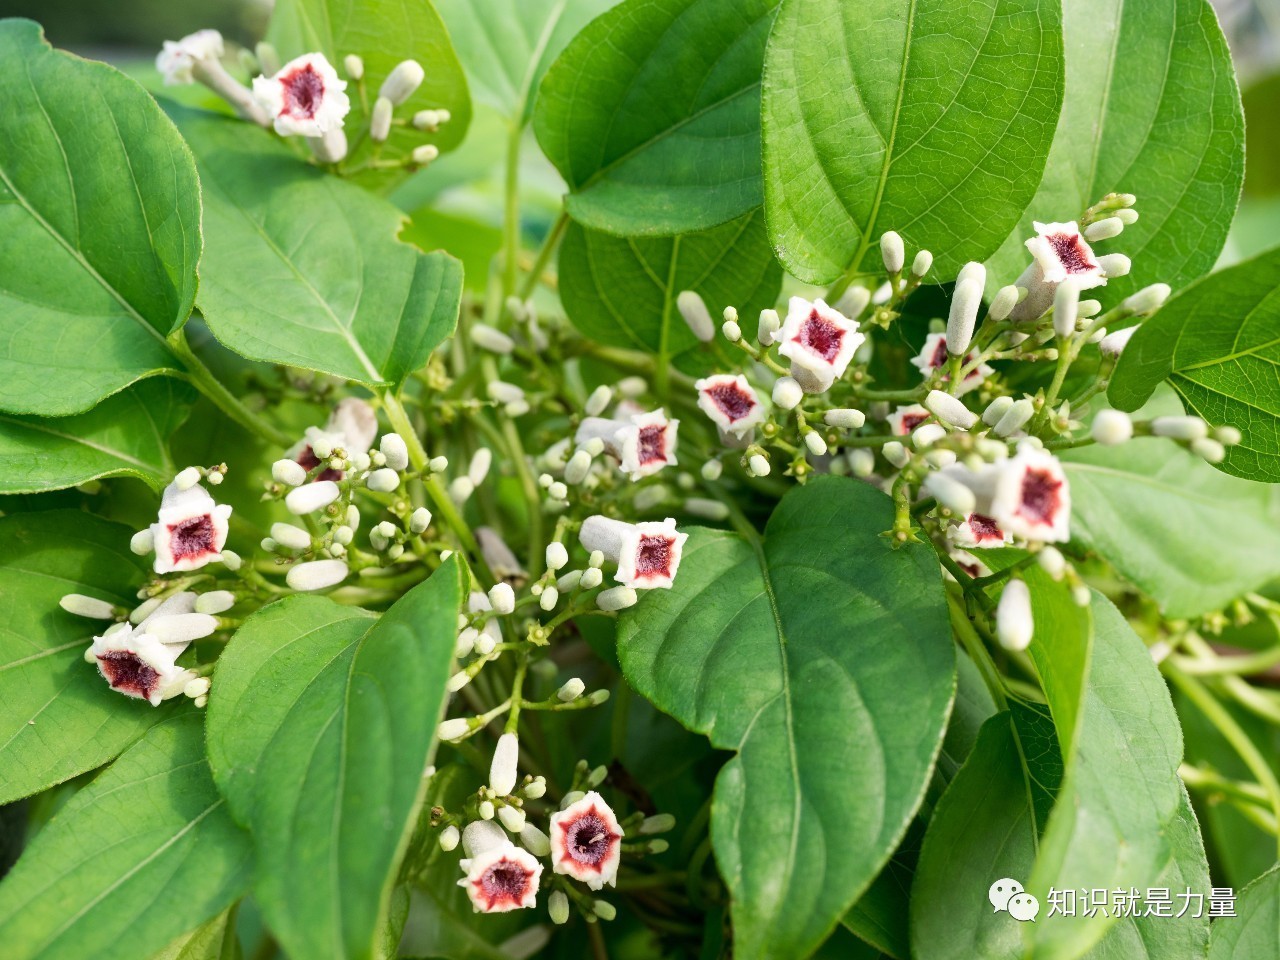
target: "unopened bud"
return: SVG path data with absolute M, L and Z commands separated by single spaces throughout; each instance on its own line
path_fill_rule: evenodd
M 364 73 L 364 63 L 360 56 L 354 54 L 350 54 L 344 57 L 344 65 L 346 73 L 349 79 L 356 81 L 362 80 Z
M 380 97 L 376 100 L 372 110 L 370 122 L 370 139 L 377 143 L 385 142 L 389 135 L 394 107 L 390 100 L 384 97 Z
M 553 924 L 560 925 L 566 923 L 569 918 L 570 906 L 567 895 L 562 890 L 554 890 L 548 900 L 548 911 Z
M 397 471 L 389 467 L 385 467 L 372 472 L 365 480 L 366 485 L 371 491 L 388 493 L 396 490 L 400 484 L 400 479 Z
M 286 582 L 290 588 L 300 592 L 320 590 L 339 584 L 348 576 L 349 568 L 345 561 L 331 559 L 308 562 L 296 565 L 290 569 L 286 577 Z
M 1009 284 L 999 289 L 991 301 L 988 313 L 993 320 L 1002 321 L 1006 319 L 1017 304 L 1019 299 L 1018 287 Z
M 438 841 L 441 849 L 446 852 L 454 850 L 458 845 L 460 838 L 460 830 L 454 825 L 450 824 L 442 830 Z
M 886 271 L 891 274 L 900 273 L 904 266 L 905 254 L 904 244 L 900 235 L 893 231 L 887 231 L 882 235 L 880 244 L 882 257 Z
M 1000 643 L 1005 649 L 1016 651 L 1025 650 L 1031 642 L 1034 630 L 1030 593 L 1024 581 L 1015 579 L 1006 584 L 998 605 L 996 615 L 997 636 Z
M 1171 293 L 1169 284 L 1157 283 L 1148 286 L 1131 295 L 1122 302 L 1122 308 L 1138 315 L 1150 314 L 1160 308 Z
M 938 390 L 932 390 L 926 397 L 923 404 L 927 410 L 943 422 L 963 430 L 970 430 L 978 421 L 978 416 L 971 411 L 956 397 Z
M 574 677 L 561 686 L 557 692 L 557 697 L 563 702 L 572 702 L 582 695 L 585 689 L 585 684 L 581 679 Z
M 967 352 L 972 340 L 978 309 L 981 303 L 982 287 L 976 278 L 965 278 L 957 284 L 952 298 L 947 326 L 946 341 L 948 354 L 952 356 L 962 356 Z
M 197 597 L 194 608 L 197 613 L 216 615 L 231 609 L 235 605 L 236 599 L 232 592 L 225 590 L 214 590 L 202 594 Z
M 387 76 L 379 90 L 379 99 L 386 99 L 394 106 L 402 104 L 418 89 L 425 77 L 425 72 L 421 64 L 411 59 L 400 62 Z
M 1193 416 L 1166 416 L 1155 418 L 1151 423 L 1151 430 L 1153 435 L 1184 441 L 1190 441 L 1202 439 L 1208 437 L 1208 426 L 1201 418 Z
M 786 410 L 794 409 L 803 399 L 805 393 L 797 380 L 789 376 L 779 377 L 773 388 L 772 399 L 779 408 Z
M 142 556 L 150 554 L 154 549 L 154 534 L 150 527 L 136 532 L 130 540 L 130 551 L 137 555 Z
M 285 507 L 294 515 L 306 515 L 321 510 L 339 498 L 341 491 L 337 483 L 324 479 L 292 489 L 285 499 Z
M 294 460 L 282 459 L 275 462 L 272 466 L 272 477 L 277 482 L 292 487 L 301 486 L 306 480 L 307 470 Z
M 114 620 L 116 615 L 114 606 L 106 601 L 80 594 L 73 593 L 63 596 L 58 603 L 62 609 L 77 616 L 93 619 Z
M 923 278 L 931 268 L 933 261 L 933 256 L 930 251 L 921 249 L 917 254 L 913 261 L 911 272 L 916 279 Z
M 1024 398 L 1014 401 L 993 428 L 996 434 L 1003 437 L 1007 437 L 1019 430 L 1031 419 L 1035 411 L 1033 402 L 1028 398 Z
M 678 294 L 676 303 L 677 308 L 685 322 L 698 340 L 705 342 L 709 342 L 714 338 L 715 328 L 712 318 L 703 298 L 697 292 L 690 290 L 684 290 Z
M 1109 279 L 1115 279 L 1128 275 L 1131 269 L 1131 260 L 1128 256 L 1118 253 L 1099 256 L 1096 261 L 1102 270 L 1104 276 Z
M 748 458 L 748 467 L 753 476 L 764 477 L 769 475 L 771 470 L 770 464 L 767 458 L 761 454 L 754 454 Z
M 515 600 L 514 591 L 510 584 L 501 581 L 488 591 L 488 598 L 495 613 L 502 615 L 507 615 L 513 612 L 515 607 Z
M 1119 235 L 1123 230 L 1125 225 L 1123 220 L 1115 215 L 1097 221 L 1087 226 L 1084 231 L 1085 239 L 1091 243 L 1106 240 Z
M 596 600 L 597 605 L 601 610 L 610 611 L 619 611 L 631 607 L 636 603 L 638 598 L 635 589 L 625 586 L 618 586 L 603 591 L 597 595 Z
M 1091 426 L 1091 436 L 1098 443 L 1105 446 L 1112 446 L 1122 444 L 1131 439 L 1133 435 L 1133 425 L 1132 420 L 1128 414 L 1114 409 L 1105 409 L 1098 412 Z
M 859 429 L 865 424 L 865 415 L 863 411 L 851 408 L 836 408 L 827 411 L 824 415 L 824 423 L 830 426 L 842 429 Z
M 271 526 L 271 538 L 281 545 L 293 550 L 308 550 L 312 545 L 311 534 L 306 530 L 291 524 L 277 522 Z
M 1054 308 L 1053 325 L 1055 334 L 1060 338 L 1067 338 L 1074 334 L 1079 306 L 1079 287 L 1073 280 L 1067 279 L 1058 284 L 1054 297 Z
M 960 516 L 966 516 L 974 511 L 976 503 L 973 491 L 963 483 L 943 473 L 934 472 L 926 477 L 923 485 L 925 490 L 936 499 L 939 504 Z

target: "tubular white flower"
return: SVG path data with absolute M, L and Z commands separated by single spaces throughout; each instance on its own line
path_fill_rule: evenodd
M 614 887 L 621 858 L 621 843 L 624 833 L 611 808 L 597 792 L 589 791 L 580 799 L 550 817 L 550 843 L 554 871 L 588 884 L 589 889 L 600 890 L 606 884 Z
M 905 260 L 905 251 L 903 241 L 899 234 L 893 231 L 887 231 L 881 236 L 880 247 L 883 261 L 886 271 L 890 274 L 900 273 L 903 268 Z
M 1133 437 L 1133 425 L 1132 420 L 1128 414 L 1114 409 L 1105 409 L 1098 412 L 1092 423 L 1090 432 L 1093 439 L 1101 445 L 1109 446 L 1123 444 Z
M 772 399 L 775 405 L 783 410 L 790 410 L 795 408 L 803 399 L 805 391 L 797 379 L 790 376 L 782 376 L 775 382 L 772 392 Z
M 506 796 L 512 793 L 516 784 L 519 747 L 518 738 L 515 733 L 508 732 L 500 736 L 493 754 L 489 777 L 489 787 L 497 796 Z
M 290 588 L 300 592 L 307 592 L 325 589 L 337 585 L 347 578 L 349 569 L 345 560 L 327 559 L 301 563 L 292 567 L 286 576 L 286 582 Z
M 597 607 L 602 610 L 612 612 L 619 611 L 631 607 L 637 602 L 638 598 L 636 591 L 632 588 L 623 586 L 606 589 L 596 596 Z
M 121 623 L 102 636 L 95 637 L 88 654 L 97 664 L 100 673 L 112 689 L 132 698 L 145 699 L 155 707 L 165 700 L 181 695 L 187 683 L 196 678 L 194 673 L 176 665 L 176 660 L 185 648 L 185 644 L 166 644 L 148 633 L 144 626 L 133 627 Z
M 1066 476 L 1059 461 L 1051 454 L 1023 443 L 1015 456 L 994 466 L 997 472 L 989 512 L 1003 530 L 1021 539 L 1043 542 L 1062 542 L 1069 539 L 1070 493 Z
M 923 404 L 925 408 L 940 420 L 950 425 L 963 430 L 969 430 L 978 423 L 978 416 L 967 408 L 958 398 L 938 390 L 932 390 L 926 397 Z
M 1124 300 L 1121 305 L 1123 309 L 1130 311 L 1136 315 L 1144 315 L 1152 313 L 1161 307 L 1171 292 L 1170 285 L 1162 283 L 1156 283 L 1143 288 Z
M 259 76 L 253 80 L 253 95 L 272 119 L 276 132 L 282 136 L 301 135 L 316 138 L 341 127 L 350 108 L 350 102 L 345 92 L 347 83 L 341 79 L 322 53 L 308 53 L 287 63 L 272 77 Z
M 946 371 L 949 365 L 949 353 L 945 333 L 935 333 L 927 336 L 921 352 L 910 361 L 926 378 L 932 376 L 938 370 Z M 956 395 L 963 395 L 978 387 L 994 370 L 986 364 L 980 364 L 965 375 Z M 972 352 L 964 356 L 962 363 L 967 367 L 974 359 Z M 942 382 L 950 382 L 949 372 L 941 377 Z
M 958 515 L 967 516 L 975 509 L 976 499 L 973 492 L 969 487 L 943 472 L 933 472 L 926 477 L 923 484 L 925 490 L 936 499 L 939 504 Z
M 273 523 L 270 532 L 271 538 L 281 545 L 293 550 L 305 550 L 310 548 L 312 544 L 311 534 L 306 530 L 291 524 L 281 523 Z
M 1153 435 L 1183 441 L 1189 441 L 1202 439 L 1208 436 L 1208 425 L 1201 418 L 1194 416 L 1164 416 L 1153 419 L 1151 423 L 1151 430 Z
M 1105 277 L 1109 279 L 1115 279 L 1128 275 L 1131 269 L 1131 260 L 1127 255 L 1117 253 L 1103 255 L 1098 257 L 1097 262 L 1102 270 Z
M 409 465 L 409 456 L 406 442 L 398 433 L 390 433 L 382 436 L 379 445 L 379 449 L 385 460 L 386 467 L 398 471 L 406 469 Z
M 819 299 L 811 302 L 799 297 L 791 297 L 788 314 L 776 339 L 781 345 L 778 352 L 791 360 L 791 374 L 808 394 L 825 392 L 844 373 L 857 350 L 865 340 L 857 322 L 848 319 Z
M 1129 341 L 1139 328 L 1137 325 L 1110 333 L 1099 342 L 1099 349 L 1103 356 L 1114 358 L 1119 357 Z
M 165 86 L 190 84 L 194 82 L 193 69 L 197 62 L 222 58 L 225 51 L 223 37 L 217 30 L 203 29 L 188 35 L 177 41 L 164 41 L 162 48 L 156 59 L 156 69 L 162 74 Z
M 891 433 L 896 436 L 908 436 L 921 424 L 930 418 L 930 411 L 920 404 L 898 406 L 895 411 L 886 418 Z
M 114 620 L 116 616 L 114 605 L 107 601 L 75 593 L 63 595 L 59 601 L 59 606 L 65 611 L 71 614 L 91 619 Z
M 398 63 L 387 76 L 379 90 L 379 97 L 387 99 L 395 106 L 403 104 L 419 87 L 425 78 L 425 72 L 421 64 L 414 60 L 410 59 Z
M 1092 250 L 1080 232 L 1077 222 L 1063 223 L 1033 223 L 1037 236 L 1027 240 L 1025 244 L 1041 269 L 1044 282 L 1058 284 L 1069 276 L 1075 278 L 1079 291 L 1105 284 L 1106 278 Z
M 696 381 L 695 386 L 698 391 L 698 406 L 715 423 L 723 438 L 727 435 L 730 440 L 739 442 L 752 436 L 756 427 L 765 420 L 765 410 L 754 390 L 743 375 L 719 374 Z
M 500 913 L 535 906 L 543 865 L 530 853 L 507 841 L 505 845 L 471 857 L 467 865 L 467 874 L 459 883 L 466 891 L 476 912 Z
M 961 280 L 956 286 L 952 297 L 946 332 L 946 346 L 948 354 L 952 356 L 961 356 L 967 352 L 972 340 L 978 309 L 981 304 L 983 288 L 976 278 L 971 277 Z
M 323 509 L 338 499 L 341 494 L 338 484 L 330 480 L 320 480 L 294 489 L 285 497 L 285 505 L 289 512 L 299 516 L 310 514 Z
M 155 552 L 154 569 L 157 574 L 198 569 L 218 557 L 226 543 L 231 505 L 219 505 L 202 485 L 197 484 L 184 490 L 171 483 L 164 491 L 157 522 L 150 527 Z
M 834 306 L 837 312 L 851 320 L 856 320 L 869 304 L 871 299 L 871 291 L 862 286 L 854 285 L 847 289 Z M 776 312 L 770 311 L 776 321 L 777 317 Z M 774 326 L 773 330 L 777 331 L 778 327 Z
M 618 567 L 615 579 L 627 587 L 645 589 L 670 587 L 677 573 L 683 547 L 688 535 L 677 532 L 674 519 L 633 524 L 597 515 L 586 518 L 579 531 L 580 542 L 588 552 L 599 550 Z
M 697 292 L 690 290 L 682 290 L 677 297 L 676 306 L 682 318 L 697 339 L 702 342 L 709 342 L 715 337 L 715 325 L 708 309 L 703 299 Z
M 1029 589 L 1023 580 L 1012 579 L 1007 583 L 1001 595 L 996 614 L 997 637 L 1000 643 L 1005 649 L 1016 651 L 1026 650 L 1033 638 L 1034 626 Z
M 200 594 L 195 601 L 194 610 L 199 613 L 215 615 L 222 613 L 230 609 L 235 605 L 236 597 L 231 591 L 223 590 L 216 590 Z

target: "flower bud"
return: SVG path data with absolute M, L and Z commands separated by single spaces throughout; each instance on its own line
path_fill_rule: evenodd
M 572 702 L 582 695 L 585 689 L 585 683 L 580 679 L 575 677 L 569 680 L 558 689 L 557 696 L 562 702 Z
M 145 633 L 164 643 L 185 644 L 212 635 L 218 629 L 218 622 L 216 618 L 207 614 L 188 613 L 156 616 L 145 625 Z
M 1153 435 L 1160 436 L 1182 441 L 1193 441 L 1208 437 L 1208 426 L 1201 418 L 1193 416 L 1165 416 L 1155 418 L 1151 423 L 1151 430 Z
M 146 600 L 129 613 L 129 621 L 135 625 L 139 624 L 153 613 L 164 601 L 160 598 L 151 598 Z
M 1058 284 L 1054 297 L 1054 308 L 1053 325 L 1055 334 L 1060 338 L 1065 339 L 1074 335 L 1079 305 L 1079 289 L 1076 283 L 1069 279 Z
M 545 556 L 547 569 L 553 572 L 560 570 L 567 565 L 569 559 L 567 550 L 563 543 L 557 541 L 553 541 L 546 547 Z
M 309 549 L 312 545 L 311 533 L 294 525 L 276 522 L 271 526 L 271 538 L 279 544 L 291 549 L 300 550 Z
M 900 235 L 893 231 L 887 231 L 882 235 L 880 243 L 882 258 L 886 271 L 891 274 L 900 273 L 904 266 L 905 254 L 904 244 Z
M 983 288 L 976 278 L 968 277 L 957 283 L 951 302 L 946 335 L 947 353 L 953 357 L 962 356 L 967 352 L 972 340 L 978 309 L 981 303 Z
M 918 279 L 923 278 L 928 272 L 932 266 L 933 260 L 933 256 L 930 251 L 921 249 L 917 254 L 913 261 L 911 272 L 914 277 Z
M 150 527 L 136 532 L 130 540 L 130 550 L 135 554 L 141 556 L 147 555 L 153 552 L 154 548 L 154 534 Z
M 1013 405 L 1014 399 L 1009 396 L 1002 396 L 994 398 L 981 415 L 981 420 L 989 426 L 993 426 L 998 423 Z
M 834 408 L 824 413 L 824 421 L 827 425 L 843 429 L 859 429 L 865 424 L 865 415 L 863 411 L 851 408 Z
M 584 411 L 588 416 L 595 417 L 600 416 L 608 406 L 613 397 L 613 391 L 609 386 L 601 385 L 596 388 L 588 398 L 584 406 Z
M 1131 260 L 1128 256 L 1118 253 L 1097 256 L 1096 261 L 1102 270 L 1104 276 L 1111 280 L 1128 275 L 1131 269 Z
M 517 774 L 519 742 L 516 733 L 505 733 L 499 738 L 492 758 L 488 785 L 497 796 L 507 796 L 514 790 Z
M 770 464 L 767 458 L 761 454 L 754 454 L 748 458 L 748 468 L 752 475 L 759 477 L 764 477 L 769 475 L 771 470 Z
M 1015 579 L 1006 584 L 998 605 L 996 615 L 997 636 L 1000 643 L 1005 649 L 1015 651 L 1026 650 L 1032 639 L 1034 627 L 1029 590 L 1025 582 Z
M 970 488 L 956 479 L 944 473 L 935 472 L 929 474 L 924 481 L 924 489 L 937 500 L 937 502 L 959 516 L 966 517 L 975 510 L 976 502 L 975 495 Z
M 583 572 L 580 583 L 583 589 L 594 589 L 600 586 L 603 580 L 603 573 L 599 567 L 591 567 Z
M 200 482 L 201 476 L 200 470 L 196 467 L 190 466 L 179 472 L 173 479 L 173 484 L 178 491 L 184 491 L 190 489 Z
M 915 429 L 911 436 L 912 445 L 917 449 L 923 449 L 946 437 L 946 429 L 938 423 L 927 423 Z
M 788 376 L 783 376 L 778 379 L 773 387 L 772 396 L 774 403 L 780 408 L 786 410 L 794 409 L 804 398 L 804 392 L 797 380 Z
M 571 485 L 578 485 L 585 480 L 590 470 L 592 459 L 591 454 L 584 449 L 580 449 L 573 454 L 565 467 L 564 474 L 564 481 Z
M 806 447 L 811 454 L 815 456 L 824 456 L 827 452 L 827 445 L 821 434 L 816 431 L 811 431 L 804 436 L 804 442 Z
M 642 835 L 653 835 L 668 832 L 676 827 L 676 818 L 670 814 L 664 813 L 651 816 L 642 821 L 638 831 Z
M 848 458 L 853 476 L 860 478 L 866 478 L 873 473 L 875 465 L 875 456 L 872 450 L 865 448 L 854 448 L 848 452 Z
M 292 489 L 285 499 L 285 507 L 295 515 L 306 515 L 321 510 L 339 498 L 341 491 L 337 483 L 324 479 Z
M 1226 424 L 1215 429 L 1213 434 L 1214 438 L 1227 447 L 1238 445 L 1242 442 L 1243 437 L 1241 431 L 1234 427 Z
M 1096 242 L 1106 240 L 1117 236 L 1123 231 L 1125 224 L 1121 217 L 1111 216 L 1097 221 L 1087 226 L 1084 230 L 1085 239 L 1090 242 Z
M 449 742 L 460 740 L 470 732 L 471 726 L 469 719 L 465 718 L 447 719 L 438 725 L 437 732 L 438 740 Z
M 460 839 L 460 832 L 455 825 L 450 824 L 442 830 L 438 840 L 440 848 L 446 852 L 450 852 L 456 848 Z
M 1226 448 L 1218 440 L 1206 437 L 1193 440 L 1190 444 L 1190 450 L 1210 464 L 1217 464 L 1222 462 L 1226 455 Z
M 539 603 L 542 610 L 548 612 L 554 609 L 559 599 L 559 594 L 558 589 L 554 586 L 547 586 L 540 595 L 539 599 Z
M 891 441 L 884 444 L 882 448 L 882 455 L 895 467 L 900 469 L 906 465 L 910 460 L 911 456 L 902 443 L 898 441 Z
M 513 612 L 515 607 L 515 600 L 514 591 L 510 584 L 501 581 L 489 590 L 488 597 L 494 612 L 500 615 L 507 615 Z
M 740 325 L 735 321 L 731 320 L 727 320 L 722 324 L 721 331 L 725 338 L 731 343 L 735 343 L 742 339 L 742 333 Z
M 993 430 L 999 436 L 1008 437 L 1022 428 L 1032 417 L 1035 411 L 1033 402 L 1027 397 L 1013 402 L 998 422 L 994 425 Z
M 925 399 L 923 404 L 927 410 L 943 422 L 963 430 L 970 430 L 978 421 L 978 417 L 963 404 L 958 398 L 938 390 L 932 390 Z
M 198 596 L 195 602 L 194 608 L 197 613 L 214 615 L 222 613 L 230 609 L 235 605 L 236 599 L 232 592 L 225 590 L 217 590 L 204 593 Z
M 1110 333 L 1099 342 L 1099 349 L 1103 356 L 1113 358 L 1119 357 L 1129 341 L 1139 328 L 1135 326 Z
M 989 309 L 989 315 L 993 320 L 1002 321 L 1006 319 L 1017 304 L 1019 297 L 1018 288 L 1012 285 L 1008 285 L 999 289 L 992 300 Z
M 477 811 L 482 820 L 487 821 L 491 821 L 494 817 L 496 813 L 496 807 L 491 801 L 485 800 L 477 804 Z
M 549 837 L 534 825 L 525 822 L 518 831 L 513 831 L 519 833 L 521 844 L 535 856 L 544 857 L 550 854 L 551 846 Z
M 370 139 L 376 143 L 384 142 L 389 136 L 394 106 L 386 97 L 378 97 L 371 112 L 370 127 Z
M 492 464 L 492 451 L 486 447 L 480 447 L 473 456 L 468 468 L 468 477 L 474 486 L 479 486 L 486 479 Z
M 242 560 L 240 556 L 233 551 L 224 549 L 220 555 L 221 561 L 228 571 L 234 572 L 238 571 L 242 565 Z
M 1037 561 L 1041 568 L 1056 581 L 1061 580 L 1065 573 L 1066 567 L 1066 561 L 1061 552 L 1052 546 L 1045 546 L 1037 555 Z
M 1131 295 L 1122 302 L 1122 308 L 1138 315 L 1146 315 L 1154 312 L 1162 305 L 1171 293 L 1169 284 L 1157 283 L 1148 286 Z
M 185 686 L 183 690 L 184 695 L 192 700 L 207 695 L 211 687 L 211 680 L 207 677 L 196 677 L 188 682 Z
M 272 477 L 277 482 L 292 487 L 300 486 L 306 481 L 307 470 L 294 460 L 282 459 L 275 462 L 272 466 Z
M 286 577 L 286 582 L 290 588 L 300 592 L 321 590 L 339 584 L 348 576 L 349 568 L 345 561 L 329 559 L 301 563 L 291 568 Z
M 606 901 L 597 899 L 593 901 L 592 905 L 593 913 L 602 920 L 610 921 L 616 918 L 616 907 L 612 904 Z
M 702 342 L 709 342 L 714 338 L 715 326 L 709 311 L 703 299 L 697 292 L 690 290 L 683 290 L 678 294 L 676 304 L 678 310 L 685 322 L 698 340 Z
M 526 814 L 522 809 L 507 805 L 498 808 L 497 815 L 503 826 L 511 833 L 520 834 L 526 825 Z
M 403 104 L 418 89 L 425 77 L 425 71 L 417 61 L 410 59 L 398 63 L 385 79 L 379 90 L 379 98 L 386 98 L 394 107 Z
M 405 470 L 409 465 L 409 457 L 406 442 L 399 434 L 390 433 L 382 436 L 379 446 L 379 450 L 385 459 L 385 466 L 394 471 Z
M 834 309 L 847 318 L 855 319 L 865 310 L 871 299 L 871 292 L 865 287 L 855 285 L 849 287 L 834 305 Z
M 1105 409 L 1098 412 L 1091 426 L 1091 436 L 1098 443 L 1105 446 L 1121 445 L 1131 439 L 1133 435 L 1133 425 L 1130 416 L 1124 412 L 1112 409 Z
M 413 511 L 410 517 L 409 524 L 410 532 L 414 534 L 420 534 L 426 531 L 430 525 L 432 518 L 431 511 L 425 507 L 419 507 Z
M 559 925 L 566 923 L 569 918 L 569 901 L 567 896 L 562 890 L 554 890 L 548 900 L 548 912 L 553 923 Z
M 534 778 L 522 788 L 522 792 L 525 797 L 529 799 L 539 799 L 546 793 L 546 782 L 544 777 L 539 776 Z
M 713 459 L 705 462 L 700 469 L 700 474 L 705 480 L 714 482 L 719 479 L 723 471 L 723 465 L 720 460 Z
M 774 336 L 781 327 L 781 320 L 776 310 L 770 309 L 761 310 L 758 327 L 758 339 L 761 344 L 767 346 L 773 343 Z
M 460 504 L 465 503 L 471 496 L 474 492 L 475 488 L 469 477 L 464 476 L 456 478 L 449 484 L 448 491 L 451 498 L 455 503 Z
M 493 327 L 482 323 L 476 323 L 471 326 L 470 335 L 473 342 L 481 348 L 490 352 L 502 355 L 510 354 L 514 350 L 515 344 L 510 337 Z
M 632 606 L 636 603 L 638 598 L 635 589 L 625 586 L 618 586 L 603 591 L 595 597 L 597 605 L 601 610 L 610 611 L 619 611 Z
M 344 65 L 345 71 L 350 80 L 360 81 L 364 75 L 364 63 L 360 56 L 354 54 L 350 54 L 344 57 Z

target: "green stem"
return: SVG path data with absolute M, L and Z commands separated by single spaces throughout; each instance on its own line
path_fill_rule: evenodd
M 233 420 L 270 444 L 277 447 L 288 447 L 292 441 L 288 435 L 249 409 L 226 388 L 192 350 L 183 331 L 179 330 L 168 338 L 168 344 L 185 368 L 189 380 L 196 388 Z
M 518 118 L 512 121 L 508 136 L 504 178 L 504 229 L 503 252 L 503 278 L 502 291 L 504 298 L 515 293 L 518 279 L 518 261 L 521 244 L 519 198 L 519 170 L 522 127 Z
M 549 261 L 568 225 L 569 219 L 567 212 L 562 211 L 547 235 L 526 279 L 520 289 L 519 296 L 521 300 L 527 300 L 533 293 L 541 279 Z

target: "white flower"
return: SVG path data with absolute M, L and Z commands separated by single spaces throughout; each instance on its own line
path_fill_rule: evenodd
M 1003 546 L 1012 540 L 1011 536 L 1001 528 L 992 517 L 970 511 L 965 521 L 948 530 L 948 537 L 956 546 L 967 549 L 980 548 L 994 548 Z
M 1079 291 L 1105 284 L 1106 277 L 1092 250 L 1081 233 L 1076 222 L 1046 224 L 1033 222 L 1038 235 L 1024 242 L 1040 268 L 1044 282 L 1056 284 L 1071 276 L 1076 282 Z
M 531 853 L 507 842 L 471 856 L 466 862 L 467 876 L 458 882 L 466 891 L 476 912 L 499 913 L 534 906 L 543 866 Z
M 310 53 L 292 60 L 272 77 L 258 76 L 253 81 L 254 96 L 273 120 L 276 132 L 282 136 L 301 135 L 309 137 L 318 137 L 342 127 L 351 103 L 344 91 L 348 83 L 340 79 L 322 53 Z
M 155 551 L 154 570 L 159 574 L 197 569 L 217 558 L 226 542 L 229 530 L 228 521 L 233 508 L 229 505 L 219 505 L 201 484 L 180 491 L 176 484 L 170 484 L 164 491 L 157 522 L 150 527 Z
M 349 455 L 366 452 L 370 447 L 377 433 L 376 413 L 367 402 L 358 398 L 346 398 L 336 406 L 324 428 L 310 427 L 305 431 L 304 438 L 287 451 L 287 456 L 308 471 L 321 466 L 339 448 Z M 325 466 L 315 477 L 320 481 L 335 481 L 343 479 L 344 471 Z
M 582 421 L 575 436 L 575 441 L 581 448 L 595 438 L 602 442 L 604 451 L 618 461 L 619 470 L 634 480 L 654 474 L 669 465 L 676 465 L 677 434 L 679 421 L 667 418 L 664 411 L 660 409 L 646 413 L 635 413 L 613 419 L 587 417 Z
M 224 44 L 222 35 L 217 30 L 205 29 L 194 32 L 178 41 L 164 41 L 162 50 L 156 57 L 156 68 L 163 76 L 165 85 L 181 85 L 194 83 L 192 69 L 197 61 L 220 58 L 224 53 Z
M 811 302 L 799 297 L 791 297 L 788 314 L 775 340 L 780 343 L 779 354 L 791 360 L 791 374 L 808 393 L 823 393 L 844 373 L 857 350 L 865 340 L 857 322 L 848 319 L 820 299 Z
M 927 335 L 924 346 L 919 354 L 910 361 L 926 378 L 932 375 L 935 370 L 945 370 L 950 365 L 945 332 Z M 994 370 L 986 364 L 981 364 L 965 375 L 956 395 L 962 395 L 978 387 Z M 968 353 L 961 362 L 966 366 L 974 360 L 973 353 Z M 949 375 L 944 375 L 941 379 L 944 383 L 949 381 Z
M 924 406 L 917 404 L 898 406 L 893 414 L 889 415 L 886 420 L 891 429 L 891 433 L 896 436 L 907 436 L 922 423 L 930 418 L 931 414 Z
M 765 420 L 765 408 L 743 375 L 719 374 L 698 380 L 695 384 L 698 394 L 698 405 L 716 425 L 723 439 L 739 442 L 752 436 L 755 428 Z
M 608 560 L 617 564 L 616 580 L 625 586 L 636 589 L 670 588 L 678 571 L 682 549 L 688 535 L 677 532 L 674 518 L 658 522 L 628 523 L 595 514 L 584 521 L 579 532 L 580 541 L 588 552 L 600 550 Z
M 176 665 L 176 661 L 190 643 L 187 639 L 164 643 L 155 627 L 163 621 L 201 615 L 193 613 L 196 597 L 194 593 L 182 592 L 164 600 L 139 625 L 115 624 L 103 636 L 95 637 L 87 657 L 96 662 L 100 673 L 112 688 L 130 697 L 147 700 L 155 707 L 163 701 L 182 694 L 187 684 L 196 678 L 196 674 Z
M 1066 476 L 1060 463 L 1052 454 L 1023 443 L 1014 457 L 993 466 L 997 473 L 988 513 L 1003 529 L 1015 537 L 1033 541 L 1058 542 L 1069 540 L 1070 493 Z
M 568 875 L 587 884 L 593 890 L 599 890 L 606 884 L 614 886 L 621 857 L 621 842 L 623 832 L 612 810 L 598 793 L 591 791 L 564 809 L 550 816 L 553 867 L 556 873 Z

